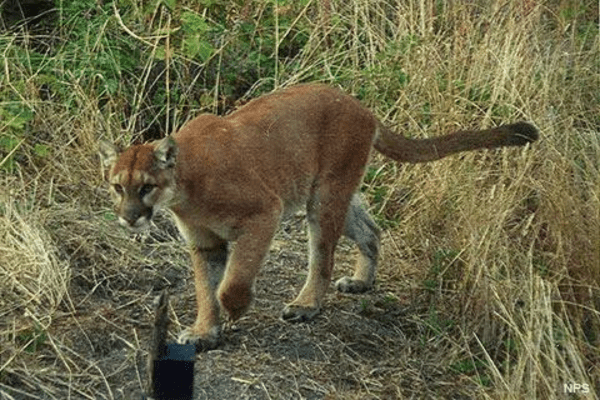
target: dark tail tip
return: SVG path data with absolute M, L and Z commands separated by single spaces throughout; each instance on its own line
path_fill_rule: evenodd
M 511 134 L 510 139 L 509 145 L 519 146 L 523 146 L 529 143 L 536 141 L 539 137 L 539 133 L 536 127 L 529 123 L 521 121 L 516 123 L 502 126 L 502 128 L 507 130 Z

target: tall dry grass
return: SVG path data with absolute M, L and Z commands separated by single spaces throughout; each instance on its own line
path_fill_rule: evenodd
M 397 131 L 412 137 L 434 136 L 463 127 L 483 127 L 516 120 L 532 120 L 541 130 L 541 140 L 526 148 L 466 154 L 430 164 L 396 166 L 376 156 L 363 190 L 385 231 L 379 285 L 398 298 L 412 297 L 427 311 L 410 317 L 431 331 L 440 343 L 439 363 L 462 373 L 479 388 L 472 397 L 496 399 L 559 399 L 567 397 L 563 384 L 588 384 L 591 393 L 578 396 L 591 399 L 600 389 L 600 176 L 600 41 L 597 3 L 564 1 L 358 1 L 309 3 L 297 9 L 296 24 L 311 27 L 305 47 L 291 60 L 281 59 L 274 76 L 264 77 L 247 93 L 250 98 L 266 85 L 281 86 L 317 79 L 335 84 L 354 94 Z M 117 123 L 125 100 L 116 96 L 101 101 L 75 78 L 58 83 L 69 93 L 70 106 L 43 100 L 27 58 L 3 57 L 0 89 L 36 112 L 26 129 L 34 134 L 15 147 L 17 169 L 0 172 L 0 368 L 0 391 L 15 396 L 45 387 L 51 399 L 58 388 L 70 386 L 73 397 L 93 398 L 89 381 L 105 387 L 103 398 L 114 398 L 102 369 L 82 357 L 63 332 L 80 329 L 75 309 L 71 282 L 75 279 L 95 289 L 107 275 L 121 275 L 120 265 L 142 266 L 165 257 L 185 265 L 181 250 L 159 245 L 145 254 L 124 232 L 115 231 L 107 211 L 109 205 L 95 153 L 97 138 L 108 135 L 113 139 L 134 137 L 133 127 Z M 5 55 L 25 47 L 30 38 L 26 33 L 1 34 L 0 51 Z M 139 99 L 152 65 L 144 65 L 137 98 L 128 100 L 135 110 L 142 108 Z M 154 52 L 152 36 L 140 26 L 129 29 Z M 217 109 L 218 89 L 210 88 L 201 109 Z M 42 157 L 35 152 L 37 141 L 49 145 L 51 155 Z M 90 54 L 105 32 L 90 36 Z M 51 57 L 62 58 L 67 71 L 71 55 L 58 52 Z M 42 360 L 51 352 L 58 361 L 49 368 Z M 17 388 L 11 383 L 20 377 L 32 386 Z M 10 121 L 0 119 L 0 136 L 7 131 Z M 131 343 L 133 363 L 140 343 Z M 264 8 L 255 18 L 266 18 Z M 124 29 L 116 22 L 110 29 Z

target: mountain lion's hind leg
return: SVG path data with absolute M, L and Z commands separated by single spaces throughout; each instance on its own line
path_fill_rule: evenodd
M 319 313 L 323 298 L 330 283 L 334 259 L 334 253 L 337 242 L 342 233 L 346 211 L 350 202 L 351 194 L 344 196 L 343 188 L 339 191 L 330 186 L 329 190 L 321 190 L 322 196 L 314 195 L 307 205 L 307 214 L 309 237 L 309 272 L 305 283 L 297 298 L 283 309 L 282 319 L 294 322 L 303 322 L 311 319 Z
M 360 258 L 357 263 L 353 277 L 344 276 L 335 283 L 337 291 L 349 293 L 362 293 L 372 288 L 374 284 L 380 244 L 380 230 L 364 208 L 361 200 L 359 194 L 354 194 L 346 217 L 344 229 L 344 235 L 354 241 L 358 246 L 360 253 Z

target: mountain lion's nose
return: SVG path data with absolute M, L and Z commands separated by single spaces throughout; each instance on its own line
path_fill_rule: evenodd
M 141 216 L 141 212 L 138 210 L 128 210 L 123 217 L 127 223 L 131 226 L 134 226 L 135 224 Z
M 125 208 L 120 215 L 121 223 L 125 226 L 129 228 L 141 228 L 145 226 L 150 220 L 152 216 L 152 208 L 148 207 L 142 207 L 138 204 L 132 204 Z

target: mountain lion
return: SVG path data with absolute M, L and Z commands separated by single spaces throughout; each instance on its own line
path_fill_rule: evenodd
M 282 318 L 293 321 L 307 321 L 319 313 L 324 295 L 330 284 L 335 247 L 342 234 L 356 242 L 361 255 L 353 276 L 340 278 L 335 285 L 340 292 L 362 293 L 373 286 L 380 245 L 379 230 L 363 206 L 357 192 L 372 148 L 397 161 L 414 163 L 437 160 L 457 152 L 506 146 L 521 146 L 536 140 L 539 133 L 530 123 L 520 122 L 480 131 L 460 131 L 444 136 L 427 139 L 410 139 L 395 134 L 381 123 L 355 99 L 336 89 L 320 84 L 297 85 L 258 98 L 228 116 L 201 115 L 188 123 L 176 133 L 160 141 L 132 146 L 121 153 L 109 143 L 102 143 L 100 153 L 109 171 L 110 192 L 121 224 L 132 229 L 145 229 L 159 205 L 169 208 L 189 248 L 194 268 L 197 314 L 196 322 L 179 336 L 181 341 L 196 341 L 199 350 L 213 348 L 219 343 L 219 309 L 224 309 L 232 320 L 238 319 L 251 305 L 253 285 L 282 217 L 301 207 L 306 206 L 309 238 L 309 272 L 305 284 L 295 300 L 285 307 Z

